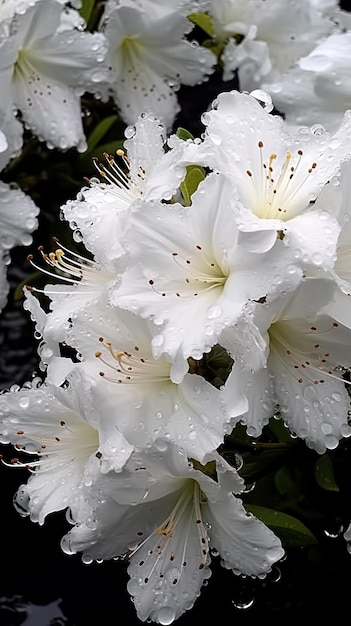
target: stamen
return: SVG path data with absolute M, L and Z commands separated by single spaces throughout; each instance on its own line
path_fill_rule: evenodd
M 299 192 L 317 166 L 316 162 L 312 163 L 305 172 L 301 171 L 303 153 L 302 149 L 297 151 L 297 156 L 294 163 L 294 155 L 291 151 L 286 152 L 284 161 L 279 171 L 277 177 L 274 176 L 274 164 L 278 157 L 277 153 L 271 153 L 266 163 L 263 153 L 263 141 L 258 141 L 259 155 L 259 163 L 255 177 L 253 170 L 246 170 L 246 173 L 252 182 L 255 200 L 252 208 L 254 213 L 259 217 L 271 219 L 290 219 L 293 215 L 293 210 L 292 203 Z M 298 174 L 299 182 L 295 182 Z
M 134 348 L 134 352 L 115 350 L 111 342 L 105 341 L 103 337 L 99 337 L 99 341 L 105 351 L 105 356 L 101 350 L 95 351 L 95 357 L 99 359 L 102 363 L 120 375 L 118 378 L 112 377 L 108 377 L 104 371 L 98 372 L 101 376 L 112 382 L 116 382 L 126 384 L 131 384 L 170 383 L 170 364 L 163 360 L 155 360 L 152 356 L 146 357 L 139 354 L 139 347 Z

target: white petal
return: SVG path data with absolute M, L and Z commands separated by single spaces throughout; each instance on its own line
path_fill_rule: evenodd
M 51 77 L 47 78 L 32 70 L 31 80 L 28 73 L 22 75 L 17 73 L 14 88 L 14 100 L 16 105 L 21 111 L 24 121 L 28 126 L 40 139 L 45 140 L 52 147 L 57 147 L 64 150 L 76 145 L 82 152 L 86 147 L 86 142 L 82 124 L 80 100 L 72 88 L 58 82 Z
M 1 228 L 0 237 L 0 248 L 7 251 L 16 245 L 28 245 L 32 242 L 32 238 L 30 234 L 37 226 L 37 217 L 39 210 L 30 197 L 25 194 L 20 188 L 12 188 L 6 184 L 0 181 L 0 224 Z
M 211 526 L 209 532 L 212 547 L 218 550 L 222 559 L 222 565 L 238 574 L 254 576 L 268 573 L 274 563 L 284 556 L 284 551 L 278 538 L 260 521 L 253 516 L 247 514 L 241 501 L 230 494 L 225 501 L 209 502 L 204 517 Z
M 246 424 L 247 434 L 253 437 L 259 437 L 262 433 L 263 427 L 268 424 L 269 419 L 273 416 L 276 404 L 276 400 L 271 373 L 266 367 L 253 374 L 245 374 L 234 368 L 232 372 L 229 376 L 226 383 L 227 393 L 231 393 L 232 384 L 238 385 L 241 383 L 243 391 L 248 400 L 248 409 L 241 417 L 241 423 Z
M 340 440 L 351 435 L 351 430 L 348 424 L 348 412 L 350 408 L 350 399 L 343 382 L 326 376 L 322 379 L 324 383 L 314 384 L 317 375 L 315 369 L 305 366 L 303 371 L 304 377 L 304 383 L 300 383 L 295 369 L 283 366 L 275 351 L 271 351 L 269 365 L 275 376 L 275 389 L 282 417 L 293 433 L 306 441 L 307 445 L 322 454 L 328 449 L 336 448 Z M 323 372 L 319 375 L 323 377 Z

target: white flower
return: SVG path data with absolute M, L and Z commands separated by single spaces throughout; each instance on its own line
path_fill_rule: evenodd
M 152 354 L 151 341 L 157 330 L 152 324 L 128 312 L 114 309 L 99 301 L 95 306 L 90 306 L 76 313 L 72 319 L 71 327 L 67 334 L 67 342 L 79 352 L 81 360 L 78 366 L 94 382 L 92 392 L 96 406 L 99 406 L 100 423 L 115 424 L 117 428 L 133 446 L 148 447 L 159 437 L 166 437 L 184 448 L 187 454 L 203 463 L 207 455 L 213 453 L 223 441 L 224 434 L 232 430 L 231 421 L 247 410 L 248 404 L 239 387 L 231 386 L 231 396 L 224 403 L 221 391 L 195 373 L 187 373 L 180 384 L 173 383 L 170 378 L 171 363 L 169 358 L 162 357 L 155 359 Z M 49 378 L 56 377 L 56 369 L 65 364 L 55 361 L 49 366 Z
M 60 28 L 64 7 L 56 0 L 38 0 L 26 3 L 22 12 L 17 12 L 11 20 L 6 20 L 1 24 L 0 41 L 0 78 L 3 96 L 0 109 L 7 116 L 13 107 L 20 111 L 23 122 L 41 139 L 45 140 L 49 146 L 65 149 L 75 146 L 80 150 L 87 148 L 82 124 L 80 98 L 86 89 L 103 80 L 107 80 L 108 73 L 104 66 L 106 44 L 104 36 L 100 33 L 86 33 L 67 26 Z
M 2 443 L 12 443 L 16 450 L 16 457 L 27 457 L 23 462 L 16 458 L 11 463 L 16 467 L 26 467 L 32 472 L 28 482 L 20 487 L 16 496 L 16 505 L 22 514 L 29 514 L 32 520 L 43 524 L 47 515 L 52 512 L 64 509 L 72 505 L 75 499 L 80 497 L 82 484 L 89 485 L 103 473 L 112 470 L 119 471 L 131 453 L 132 449 L 114 427 L 107 424 L 105 429 L 99 431 L 99 421 L 98 410 L 93 403 L 88 382 L 78 373 L 73 373 L 70 378 L 68 387 L 63 389 L 49 384 L 22 388 L 18 391 L 8 392 L 0 396 L 0 430 Z
M 2 277 L 0 291 L 0 310 L 5 305 L 8 291 L 8 287 L 5 275 L 5 265 L 8 264 L 10 251 L 15 245 L 27 245 L 32 242 L 32 238 L 31 234 L 37 226 L 37 217 L 39 210 L 31 198 L 15 186 L 11 186 L 0 181 L 0 264 L 2 267 L 1 273 Z
M 333 212 L 333 206 L 319 208 L 318 195 L 332 177 L 338 174 L 342 162 L 351 157 L 351 114 L 346 113 L 343 122 L 334 134 L 320 131 L 320 127 L 299 133 L 289 134 L 283 119 L 269 114 L 253 96 L 235 91 L 228 93 L 222 93 L 215 102 L 213 109 L 205 114 L 206 136 L 203 144 L 190 144 L 184 154 L 184 162 L 202 162 L 214 169 L 223 172 L 232 179 L 237 190 L 239 199 L 245 210 L 241 212 L 240 231 L 251 233 L 261 247 L 265 245 L 267 250 L 276 241 L 277 233 L 294 252 L 295 257 L 304 267 L 309 264 L 330 269 L 334 263 L 336 243 L 341 228 Z
M 129 128 L 124 146 L 125 150 L 117 150 L 117 156 L 105 154 L 106 164 L 93 159 L 100 178 L 91 178 L 89 187 L 84 187 L 75 200 L 68 201 L 62 208 L 64 216 L 76 234 L 77 239 L 83 239 L 85 247 L 94 254 L 95 259 L 103 265 L 120 256 L 123 252 L 121 241 L 129 223 L 132 206 L 140 199 L 170 199 L 180 183 L 176 169 L 177 161 L 181 158 L 183 146 L 165 152 L 166 135 L 164 128 L 152 114 L 142 114 L 137 120 L 134 128 Z
M 295 292 L 287 296 L 281 296 L 257 308 L 253 319 L 267 342 L 267 367 L 250 376 L 237 370 L 233 373 L 243 380 L 243 390 L 249 400 L 249 411 L 245 418 L 250 436 L 259 436 L 265 423 L 276 411 L 277 402 L 283 420 L 294 434 L 305 440 L 307 445 L 320 453 L 336 448 L 340 439 L 351 435 L 351 429 L 348 423 L 348 415 L 351 404 L 342 374 L 348 370 L 350 362 L 351 336 L 350 329 L 337 322 L 327 309 L 334 293 L 334 282 L 328 279 L 310 278 L 303 281 Z M 228 387 L 231 381 L 230 376 L 227 381 Z
M 287 289 L 292 288 L 291 282 L 298 278 L 298 271 L 285 272 L 284 266 L 294 267 L 287 248 L 279 241 L 272 251 L 261 254 L 251 251 L 252 237 L 239 232 L 237 221 L 238 214 L 236 192 L 230 181 L 221 175 L 212 174 L 201 183 L 192 197 L 192 206 L 184 207 L 176 203 L 168 205 L 149 201 L 137 207 L 133 213 L 131 225 L 126 235 L 124 244 L 127 250 L 130 268 L 123 272 L 121 281 L 111 292 L 111 301 L 118 307 L 127 309 L 153 321 L 159 328 L 159 333 L 153 337 L 153 351 L 156 358 L 165 353 L 172 357 L 171 380 L 179 383 L 188 369 L 187 358 L 201 359 L 204 352 L 208 352 L 215 343 L 224 327 L 232 325 L 243 311 L 248 301 L 262 298 L 278 282 L 281 288 Z
M 351 31 L 343 33 L 335 33 L 328 37 L 319 45 L 311 51 L 309 55 L 299 60 L 298 66 L 290 69 L 272 83 L 264 83 L 264 89 L 270 92 L 277 108 L 284 113 L 287 123 L 293 127 L 304 125 L 309 126 L 316 123 L 323 124 L 328 131 L 335 131 L 342 121 L 345 111 L 351 108 L 351 70 L 349 60 L 351 52 Z
M 125 141 L 125 147 L 128 151 L 128 155 L 120 149 L 117 158 L 107 155 L 108 167 L 95 161 L 102 181 L 95 178 L 90 180 L 90 186 L 82 189 L 75 200 L 69 201 L 62 207 L 62 211 L 74 231 L 73 238 L 77 241 L 84 241 L 85 246 L 92 255 L 82 255 L 73 249 L 68 248 L 56 239 L 56 251 L 48 253 L 41 247 L 41 262 L 30 255 L 30 262 L 38 270 L 51 277 L 50 283 L 46 285 L 44 292 L 51 300 L 49 315 L 35 307 L 41 319 L 41 332 L 45 337 L 45 342 L 65 341 L 69 320 L 74 312 L 101 298 L 118 279 L 118 275 L 121 270 L 119 259 L 124 256 L 123 239 L 130 222 L 131 214 L 134 205 L 144 198 L 170 199 L 179 183 L 179 176 L 176 172 L 176 164 L 182 153 L 183 146 L 165 153 L 164 148 L 165 137 L 164 130 L 157 119 L 148 114 L 140 117 L 136 123 L 134 135 Z M 44 363 L 48 361 L 46 356 L 41 353 Z M 30 288 L 34 293 L 41 292 L 36 288 Z
M 62 548 L 68 554 L 82 550 L 85 563 L 96 559 L 110 559 L 124 554 L 129 562 L 128 572 L 131 577 L 127 588 L 132 596 L 139 619 L 143 621 L 149 619 L 160 624 L 170 624 L 193 606 L 203 583 L 210 575 L 210 550 L 217 550 L 222 558 L 222 565 L 238 574 L 252 576 L 265 575 L 284 553 L 279 540 L 264 524 L 246 512 L 241 500 L 233 496 L 243 490 L 243 482 L 235 470 L 217 455 L 213 470 L 217 477 L 216 481 L 189 463 L 182 449 L 173 447 L 161 438 L 154 448 L 141 453 L 135 452 L 121 474 L 108 477 L 100 484 L 101 505 L 97 505 L 92 515 L 95 528 L 89 528 L 77 511 L 73 510 L 73 517 L 77 523 L 63 539 Z M 146 471 L 151 475 L 149 487 L 143 495 L 136 499 L 134 489 Z
M 224 65 L 223 79 L 228 80 L 232 78 L 237 68 L 241 90 L 250 90 L 260 86 L 262 79 L 290 67 L 301 57 L 307 54 L 321 37 L 332 30 L 332 21 L 324 17 L 325 7 L 311 0 L 269 0 L 265 2 L 258 0 L 218 0 L 208 3 L 208 13 L 213 19 L 214 36 L 226 45 L 221 58 Z M 336 7 L 338 2 L 334 1 L 332 5 Z
M 149 2 L 143 3 L 120 2 L 109 4 L 106 18 L 103 16 L 101 27 L 108 41 L 110 62 L 116 76 L 108 89 L 114 97 L 127 124 L 134 124 L 141 113 L 151 112 L 158 117 L 167 129 L 171 128 L 179 108 L 176 91 L 180 84 L 193 85 L 200 83 L 214 70 L 215 57 L 211 52 L 199 46 L 192 45 L 184 36 L 192 30 L 192 25 L 177 7 L 172 10 L 162 11 L 150 9 Z

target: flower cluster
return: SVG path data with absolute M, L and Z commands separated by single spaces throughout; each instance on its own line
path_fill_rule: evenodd
M 14 447 L 16 455 L 7 465 L 28 469 L 31 477 L 16 491 L 15 508 L 41 526 L 53 512 L 65 511 L 72 526 L 60 543 L 65 554 L 81 553 L 84 563 L 124 558 L 129 574 L 128 588 L 139 619 L 169 625 L 193 606 L 211 572 L 211 560 L 220 554 L 221 564 L 237 575 L 264 578 L 284 555 L 284 543 L 278 533 L 245 506 L 245 483 L 238 464 L 224 454 L 227 439 L 239 428 L 252 448 L 274 416 L 303 447 L 322 457 L 351 435 L 349 390 L 351 362 L 351 200 L 351 113 L 342 97 L 334 108 L 327 103 L 332 87 L 324 78 L 331 68 L 334 86 L 345 68 L 345 51 L 350 43 L 346 17 L 333 0 L 284 1 L 228 0 L 171 3 L 167 0 L 107 0 L 97 14 L 95 32 L 89 32 L 80 11 L 82 5 L 53 0 L 4 0 L 0 5 L 0 75 L 5 95 L 0 104 L 0 169 L 21 153 L 23 134 L 31 132 L 51 150 L 87 149 L 81 99 L 86 92 L 102 105 L 111 101 L 126 125 L 120 148 L 93 159 L 95 171 L 74 199 L 67 199 L 59 208 L 71 239 L 54 237 L 27 258 L 35 272 L 33 281 L 24 288 L 24 307 L 35 325 L 40 376 L 0 394 L 0 443 Z M 0 182 L 0 262 L 14 245 L 30 245 L 39 210 L 31 197 L 15 186 Z M 200 118 L 205 131 L 198 137 L 174 125 L 180 107 L 176 93 L 180 85 L 195 85 L 207 80 L 218 62 L 226 82 L 237 73 L 241 90 L 222 91 Z M 315 76 L 305 82 L 314 91 L 315 108 L 305 107 L 304 73 Z M 303 92 L 295 104 L 288 91 L 294 75 Z M 194 23 L 210 38 L 199 43 L 191 40 Z M 7 289 L 5 271 L 0 283 L 0 306 L 6 305 Z M 351 523 L 343 537 L 350 542 Z M 46 285 L 36 283 L 38 272 Z

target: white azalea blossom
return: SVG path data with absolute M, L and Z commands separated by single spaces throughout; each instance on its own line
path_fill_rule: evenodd
M 180 180 L 181 172 L 177 173 L 176 165 L 182 153 L 182 147 L 165 153 L 164 148 L 165 139 L 164 130 L 157 119 L 150 115 L 143 115 L 137 120 L 134 136 L 126 140 L 125 144 L 128 154 L 121 150 L 115 158 L 107 155 L 108 165 L 96 164 L 102 180 L 95 178 L 90 180 L 90 186 L 82 189 L 75 200 L 69 200 L 61 209 L 74 232 L 73 237 L 79 241 L 83 238 L 85 247 L 94 256 L 80 254 L 74 250 L 74 246 L 70 249 L 57 240 L 55 252 L 46 253 L 42 248 L 42 257 L 39 262 L 36 257 L 31 259 L 32 265 L 50 277 L 50 281 L 43 290 L 50 300 L 50 309 L 47 316 L 42 310 L 39 314 L 42 321 L 45 316 L 45 323 L 40 332 L 45 335 L 45 342 L 64 341 L 69 322 L 74 312 L 99 299 L 118 281 L 121 269 L 120 258 L 124 256 L 123 239 L 129 226 L 133 207 L 142 199 L 168 199 L 172 197 Z M 41 352 L 41 356 L 47 363 L 47 357 Z M 34 293 L 41 290 L 32 287 Z
M 132 449 L 113 425 L 105 424 L 105 428 L 101 430 L 97 408 L 93 403 L 88 382 L 78 373 L 73 373 L 70 378 L 68 387 L 64 389 L 48 384 L 42 384 L 24 387 L 18 391 L 10 391 L 0 396 L 0 430 L 2 443 L 12 443 L 16 450 L 16 456 L 21 455 L 24 460 L 15 459 L 11 464 L 21 467 L 28 467 L 32 472 L 28 482 L 20 487 L 16 496 L 16 504 L 21 513 L 29 515 L 33 521 L 43 524 L 48 514 L 71 506 L 76 498 L 80 498 L 82 484 L 90 485 L 94 479 L 98 480 L 101 472 L 119 471 L 130 455 Z
M 153 449 L 135 453 L 119 475 L 107 476 L 100 484 L 99 496 L 102 501 L 93 512 L 93 529 L 86 523 L 84 510 L 73 509 L 72 514 L 76 524 L 62 540 L 63 550 L 69 554 L 83 552 L 83 560 L 87 562 L 126 555 L 130 579 L 128 586 L 139 618 L 143 621 L 149 619 L 160 624 L 170 624 L 193 606 L 203 583 L 210 575 L 211 550 L 217 550 L 222 558 L 222 565 L 238 574 L 263 577 L 284 554 L 280 541 L 263 523 L 247 513 L 240 499 L 234 496 L 243 490 L 244 484 L 236 471 L 217 455 L 213 468 L 217 476 L 216 480 L 189 463 L 183 450 L 160 438 Z M 151 481 L 144 494 L 136 498 L 135 489 L 148 471 Z
M 19 245 L 29 245 L 32 241 L 32 233 L 37 227 L 38 222 L 37 217 L 39 210 L 30 197 L 26 195 L 23 191 L 15 186 L 11 186 L 0 181 L 0 259 L 1 271 L 0 294 L 0 311 L 6 303 L 8 291 L 8 284 L 6 278 L 6 266 L 10 259 L 10 252 L 13 247 Z
M 271 83 L 264 83 L 264 88 L 271 93 L 275 105 L 285 116 L 287 124 L 293 128 L 303 125 L 321 124 L 329 131 L 334 132 L 342 121 L 345 111 L 351 108 L 351 72 L 349 60 L 351 51 L 351 32 L 333 33 L 311 51 L 309 55 L 300 59 L 296 67 L 291 68 L 276 80 Z
M 167 129 L 171 128 L 179 108 L 176 91 L 180 84 L 193 85 L 203 82 L 214 69 L 215 57 L 210 51 L 189 41 L 185 37 L 194 27 L 178 7 L 168 11 L 159 10 L 156 3 L 152 3 L 151 10 L 148 2 L 121 2 L 108 4 L 106 15 L 102 19 L 101 28 L 108 41 L 110 63 L 114 71 L 114 77 L 106 90 L 112 95 L 119 107 L 121 115 L 127 124 L 134 124 L 141 113 L 150 112 L 157 116 Z
M 225 45 L 221 58 L 223 65 L 223 80 L 231 80 L 237 68 L 241 90 L 250 90 L 260 86 L 263 79 L 269 78 L 292 66 L 297 60 L 310 52 L 322 36 L 329 34 L 333 27 L 332 21 L 325 16 L 326 8 L 323 3 L 317 3 L 310 0 L 266 0 L 248 0 L 244 2 L 237 0 L 216 0 L 216 2 L 209 2 L 207 11 L 213 21 L 214 37 Z M 337 2 L 328 3 L 328 13 L 337 6 Z
M 179 383 L 188 369 L 187 358 L 199 359 L 216 343 L 223 328 L 234 324 L 249 301 L 264 297 L 278 283 L 288 290 L 298 277 L 298 271 L 289 255 L 289 251 L 278 240 L 274 249 L 262 254 L 251 251 L 251 236 L 240 233 L 237 222 L 238 214 L 236 192 L 231 182 L 222 175 L 212 174 L 201 183 L 193 195 L 191 207 L 184 207 L 176 203 L 169 205 L 153 202 L 145 203 L 134 211 L 130 228 L 126 234 L 125 244 L 131 268 L 123 272 L 121 280 L 111 292 L 111 303 L 152 320 L 160 328 L 152 342 L 155 358 L 168 353 L 172 359 L 171 380 Z M 291 270 L 290 274 L 281 269 L 282 258 Z
M 125 150 L 118 150 L 116 156 L 106 155 L 106 164 L 94 160 L 100 178 L 90 179 L 90 186 L 84 187 L 75 200 L 69 200 L 62 208 L 63 215 L 73 230 L 79 231 L 77 236 L 83 238 L 85 246 L 102 265 L 124 254 L 121 242 L 130 222 L 131 210 L 139 199 L 170 199 L 174 194 L 179 184 L 182 171 L 177 172 L 177 162 L 181 159 L 183 146 L 179 145 L 177 149 L 165 152 L 166 133 L 161 123 L 151 114 L 144 114 L 138 117 L 134 129 L 127 131 L 127 138 L 124 144 Z M 110 244 L 106 247 L 106 235 Z
M 335 320 L 328 311 L 328 304 L 333 296 L 334 284 L 328 279 L 310 278 L 302 282 L 295 292 L 287 296 L 282 296 L 256 307 L 254 320 L 266 341 L 267 367 L 261 369 L 251 376 L 243 375 L 237 369 L 233 374 L 243 379 L 243 390 L 249 400 L 249 410 L 244 419 L 248 426 L 248 434 L 258 437 L 268 420 L 275 412 L 278 404 L 282 418 L 292 432 L 305 441 L 307 445 L 321 454 L 327 449 L 335 449 L 340 439 L 351 435 L 351 429 L 348 423 L 348 414 L 351 408 L 349 395 L 342 374 L 349 369 L 350 361 L 351 336 L 349 329 Z M 223 343 L 230 351 L 230 334 Z M 229 376 L 226 385 L 232 384 Z
M 92 392 L 96 406 L 99 406 L 100 424 L 114 422 L 117 428 L 133 446 L 143 447 L 152 445 L 157 437 L 166 437 L 184 448 L 188 455 L 203 463 L 220 445 L 226 432 L 231 432 L 233 420 L 248 409 L 247 401 L 239 387 L 231 386 L 231 393 L 224 398 L 221 391 L 195 373 L 187 373 L 178 385 L 170 379 L 171 360 L 167 357 L 154 358 L 152 354 L 152 340 L 157 330 L 152 324 L 126 311 L 117 311 L 100 303 L 75 313 L 73 317 L 71 327 L 67 332 L 67 343 L 75 348 L 81 356 L 81 362 L 77 365 L 93 382 Z M 66 364 L 57 360 L 50 365 L 49 377 L 55 379 Z
M 319 206 L 319 194 L 328 182 L 340 172 L 341 164 L 351 156 L 351 115 L 346 112 L 342 123 L 336 132 L 331 134 L 313 128 L 290 134 L 281 118 L 268 113 L 254 97 L 243 93 L 231 92 L 220 94 L 213 109 L 205 114 L 206 134 L 204 143 L 190 144 L 184 154 L 184 161 L 206 164 L 213 169 L 222 172 L 231 178 L 238 192 L 238 197 L 243 207 L 239 227 L 242 232 L 251 233 L 252 245 L 256 244 L 258 250 L 268 249 L 274 244 L 279 233 L 285 244 L 294 250 L 294 256 L 305 266 L 309 264 L 328 269 L 333 267 L 337 239 L 340 231 L 340 225 L 333 213 L 333 207 Z
M 4 21 L 0 33 L 0 79 L 4 96 L 0 106 L 0 111 L 8 116 L 13 107 L 20 112 L 23 123 L 50 146 L 65 149 L 75 146 L 80 150 L 85 150 L 86 142 L 82 124 L 80 96 L 95 84 L 108 79 L 109 74 L 104 62 L 106 54 L 106 40 L 102 34 L 82 32 L 66 25 L 60 29 L 64 8 L 57 0 L 37 0 L 32 2 L 25 3 L 23 12 L 17 11 L 13 17 Z

